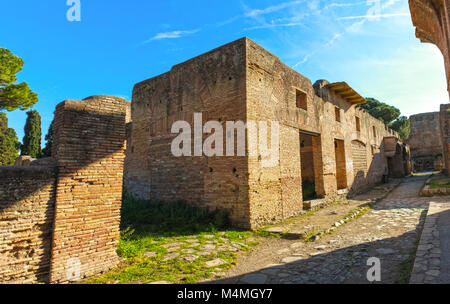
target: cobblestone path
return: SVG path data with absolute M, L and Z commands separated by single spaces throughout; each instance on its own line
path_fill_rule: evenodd
M 372 257 L 380 258 L 381 264 L 381 283 L 408 283 L 409 275 L 425 217 L 424 209 L 428 208 L 430 202 L 440 203 L 450 201 L 447 197 L 419 197 L 418 194 L 428 176 L 408 177 L 383 200 L 377 203 L 373 208 L 363 215 L 346 224 L 341 226 L 331 234 L 326 235 L 315 242 L 269 238 L 264 238 L 256 249 L 248 255 L 240 257 L 236 266 L 227 273 L 225 278 L 213 281 L 216 283 L 284 283 L 288 284 L 309 283 L 368 283 L 367 274 L 372 265 L 367 265 L 368 259 Z

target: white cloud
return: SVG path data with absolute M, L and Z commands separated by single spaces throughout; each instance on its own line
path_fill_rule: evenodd
M 381 6 L 381 8 L 382 10 L 392 6 L 401 0 L 388 0 L 386 3 Z
M 277 5 L 266 7 L 268 8 L 262 9 L 250 9 L 246 8 L 247 12 L 243 15 L 246 17 L 257 17 L 257 16 L 271 13 L 300 4 L 304 3 L 306 1 L 302 0 L 296 0 L 298 1 L 285 2 Z
M 323 46 L 317 49 L 323 50 L 331 47 L 335 44 L 338 39 L 342 37 L 342 34 L 338 33 L 337 33 L 328 41 L 322 45 Z M 319 52 L 316 50 L 315 50 L 306 55 L 303 59 L 295 64 L 292 68 L 294 68 L 294 69 L 298 66 L 307 62 L 309 59 L 311 57 L 317 53 Z
M 245 28 L 244 31 L 248 31 L 258 29 L 270 28 L 283 27 L 304 26 L 304 23 L 297 22 L 293 22 L 291 23 L 270 23 L 257 26 L 249 27 L 250 28 Z
M 162 32 L 157 34 L 153 37 L 148 40 L 147 40 L 143 42 L 146 43 L 156 40 L 167 39 L 175 39 L 179 38 L 196 33 L 200 31 L 201 30 L 197 29 L 195 30 L 179 30 L 168 32 Z
M 347 20 L 360 19 L 375 20 L 381 18 L 399 17 L 403 17 L 405 16 L 410 17 L 410 13 L 395 13 L 391 14 L 384 14 L 370 15 L 354 16 L 340 17 L 336 19 L 339 20 Z
M 348 7 L 362 5 L 366 5 L 367 3 L 367 1 L 360 1 L 362 2 L 348 3 L 332 3 L 325 6 L 324 9 L 328 9 L 334 7 Z

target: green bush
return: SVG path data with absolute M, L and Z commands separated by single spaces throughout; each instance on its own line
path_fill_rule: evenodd
M 121 227 L 123 231 L 129 227 L 136 230 L 137 233 L 145 232 L 169 235 L 191 234 L 201 232 L 208 232 L 215 231 L 229 227 L 229 213 L 217 210 L 211 211 L 205 208 L 199 208 L 189 205 L 183 201 L 171 202 L 151 202 L 127 197 L 123 200 L 121 213 L 122 215 Z

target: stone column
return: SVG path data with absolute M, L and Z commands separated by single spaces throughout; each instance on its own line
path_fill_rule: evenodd
M 116 249 L 119 238 L 119 231 L 125 149 L 125 135 L 126 127 L 125 120 L 127 103 L 124 99 L 108 96 L 93 96 L 80 101 L 67 100 L 56 106 L 54 125 L 54 138 L 52 156 L 57 161 L 58 173 L 56 187 L 56 201 L 53 233 L 50 283 L 63 283 L 91 276 L 110 269 L 118 263 Z

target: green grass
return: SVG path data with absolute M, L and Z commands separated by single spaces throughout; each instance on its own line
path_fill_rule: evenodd
M 128 197 L 123 200 L 121 215 L 122 220 L 121 225 L 121 229 L 125 229 L 130 227 L 136 230 L 136 232 L 148 232 L 160 234 L 165 236 L 184 235 L 202 232 L 212 232 L 229 227 L 229 222 L 228 213 L 224 211 L 210 211 L 204 208 L 197 208 L 189 205 L 182 201 L 172 202 L 150 202 L 143 200 L 139 200 Z
M 443 188 L 450 188 L 450 178 L 437 178 L 431 180 L 429 185 L 430 189 Z
M 174 283 L 190 284 L 212 277 L 214 272 L 222 272 L 235 264 L 237 252 L 248 250 L 258 243 L 249 239 L 254 233 L 228 229 L 229 225 L 228 214 L 220 211 L 209 211 L 205 209 L 193 207 L 182 202 L 167 203 L 161 202 L 150 202 L 128 198 L 123 200 L 122 211 L 121 234 L 117 251 L 122 263 L 111 271 L 93 279 L 88 280 L 83 283 L 102 284 L 122 284 L 149 283 L 157 281 L 168 281 Z M 190 262 L 181 258 L 183 249 L 195 250 L 195 254 L 204 250 L 199 247 L 213 243 L 217 247 L 241 244 L 237 250 L 211 250 L 209 255 L 200 256 L 197 260 Z M 162 260 L 170 251 L 163 245 L 181 243 L 174 252 L 180 253 L 180 257 L 170 260 Z M 227 264 L 210 268 L 206 266 L 205 262 L 220 258 Z M 145 256 L 149 251 L 157 254 L 152 257 Z

